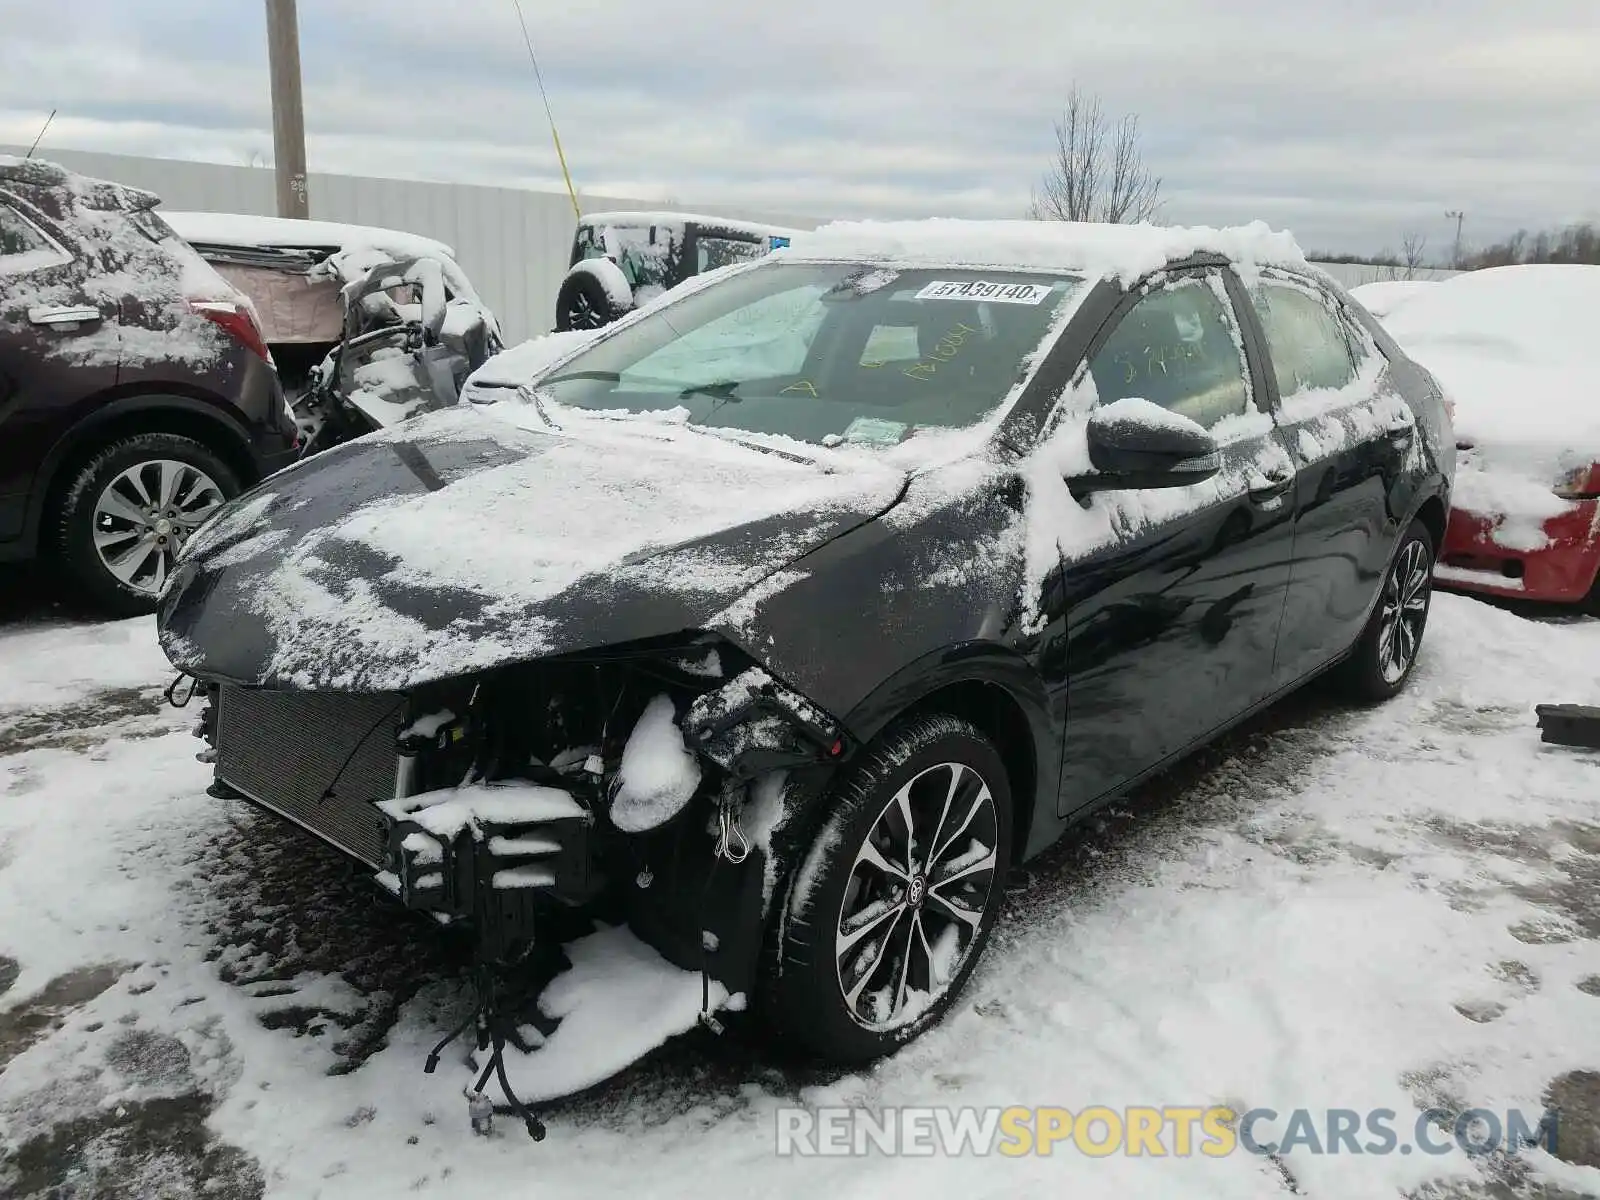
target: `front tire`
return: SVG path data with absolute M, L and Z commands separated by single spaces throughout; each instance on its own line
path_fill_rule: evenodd
M 95 607 L 113 615 L 134 616 L 154 611 L 161 588 L 185 539 L 217 508 L 243 490 L 236 474 L 216 453 L 194 439 L 167 433 L 147 433 L 119 440 L 101 450 L 74 472 L 56 519 L 56 550 L 61 566 Z
M 1401 539 L 1383 581 L 1378 600 L 1364 632 L 1342 669 L 1346 687 L 1357 699 L 1383 701 L 1399 693 L 1407 683 L 1419 655 L 1431 600 L 1434 547 L 1428 529 L 1419 521 L 1414 521 Z
M 833 793 L 831 810 L 791 878 L 774 934 L 766 997 L 767 1018 L 782 1043 L 823 1061 L 844 1065 L 862 1063 L 889 1053 L 936 1022 L 958 995 L 976 964 L 999 912 L 1011 850 L 1012 800 L 1004 764 L 991 742 L 973 724 L 951 715 L 934 714 L 891 727 Z

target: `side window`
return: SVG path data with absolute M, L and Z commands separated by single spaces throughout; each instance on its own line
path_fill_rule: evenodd
M 696 240 L 696 273 L 701 273 L 735 263 L 761 257 L 767 252 L 764 243 L 728 238 L 710 237 L 702 235 Z
M 1101 405 L 1129 397 L 1142 398 L 1210 427 L 1225 417 L 1245 413 L 1249 403 L 1249 389 L 1231 308 L 1205 280 L 1185 279 L 1144 296 L 1121 320 L 1089 364 Z
M 0 204 L 0 274 L 14 274 L 60 264 L 68 258 L 42 233 L 18 213 L 4 204 Z
M 1357 371 L 1353 347 L 1360 346 L 1364 357 L 1365 349 L 1320 296 L 1293 285 L 1268 279 L 1251 289 L 1251 298 L 1262 323 L 1281 397 L 1286 398 L 1310 389 L 1339 389 L 1351 383 Z

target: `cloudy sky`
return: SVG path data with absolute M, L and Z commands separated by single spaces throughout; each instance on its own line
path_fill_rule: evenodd
M 1292 229 L 1312 249 L 1379 250 L 1418 230 L 1442 253 L 1454 234 L 1445 209 L 1465 209 L 1468 243 L 1600 214 L 1600 0 L 989 0 L 578 0 L 523 0 L 574 175 L 582 192 L 803 214 L 1021 216 L 1050 153 L 1052 120 L 1074 82 L 1099 95 L 1108 110 L 1141 115 L 1147 163 L 1164 178 L 1164 220 L 1228 224 L 1258 217 Z M 559 173 L 511 0 L 300 0 L 308 153 L 311 170 L 541 187 L 559 186 Z M 43 145 L 244 163 L 271 161 L 270 110 L 262 0 L 60 0 L 7 6 L 0 49 L 0 143 L 30 143 L 51 108 L 60 110 Z

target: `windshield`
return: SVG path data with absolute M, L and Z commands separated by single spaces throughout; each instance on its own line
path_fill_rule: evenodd
M 965 427 L 976 423 L 1003 402 L 1080 279 L 1038 273 L 771 262 L 739 273 L 640 318 L 571 359 L 535 386 L 557 403 L 581 409 L 641 412 L 686 409 L 691 424 L 781 435 L 827 446 L 847 441 L 893 445 L 921 429 Z

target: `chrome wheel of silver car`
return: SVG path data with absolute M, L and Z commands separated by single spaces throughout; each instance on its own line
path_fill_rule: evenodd
M 1421 640 L 1428 607 L 1431 572 L 1427 546 L 1419 539 L 1404 544 L 1386 580 L 1380 602 L 1380 628 L 1377 646 L 1378 667 L 1385 683 L 1393 685 L 1406 675 L 1414 664 Z
M 184 540 L 226 499 L 220 487 L 207 473 L 190 464 L 168 458 L 141 462 L 115 476 L 96 499 L 93 520 L 93 544 L 102 565 L 114 577 L 130 589 L 154 595 L 163 587 Z
M 947 991 L 971 950 L 997 878 L 998 817 L 990 787 L 976 769 L 963 763 L 951 762 L 927 768 L 897 790 L 885 805 L 856 854 L 839 912 L 835 940 L 836 977 L 848 1012 L 857 1023 L 878 1032 L 914 1021 Z

